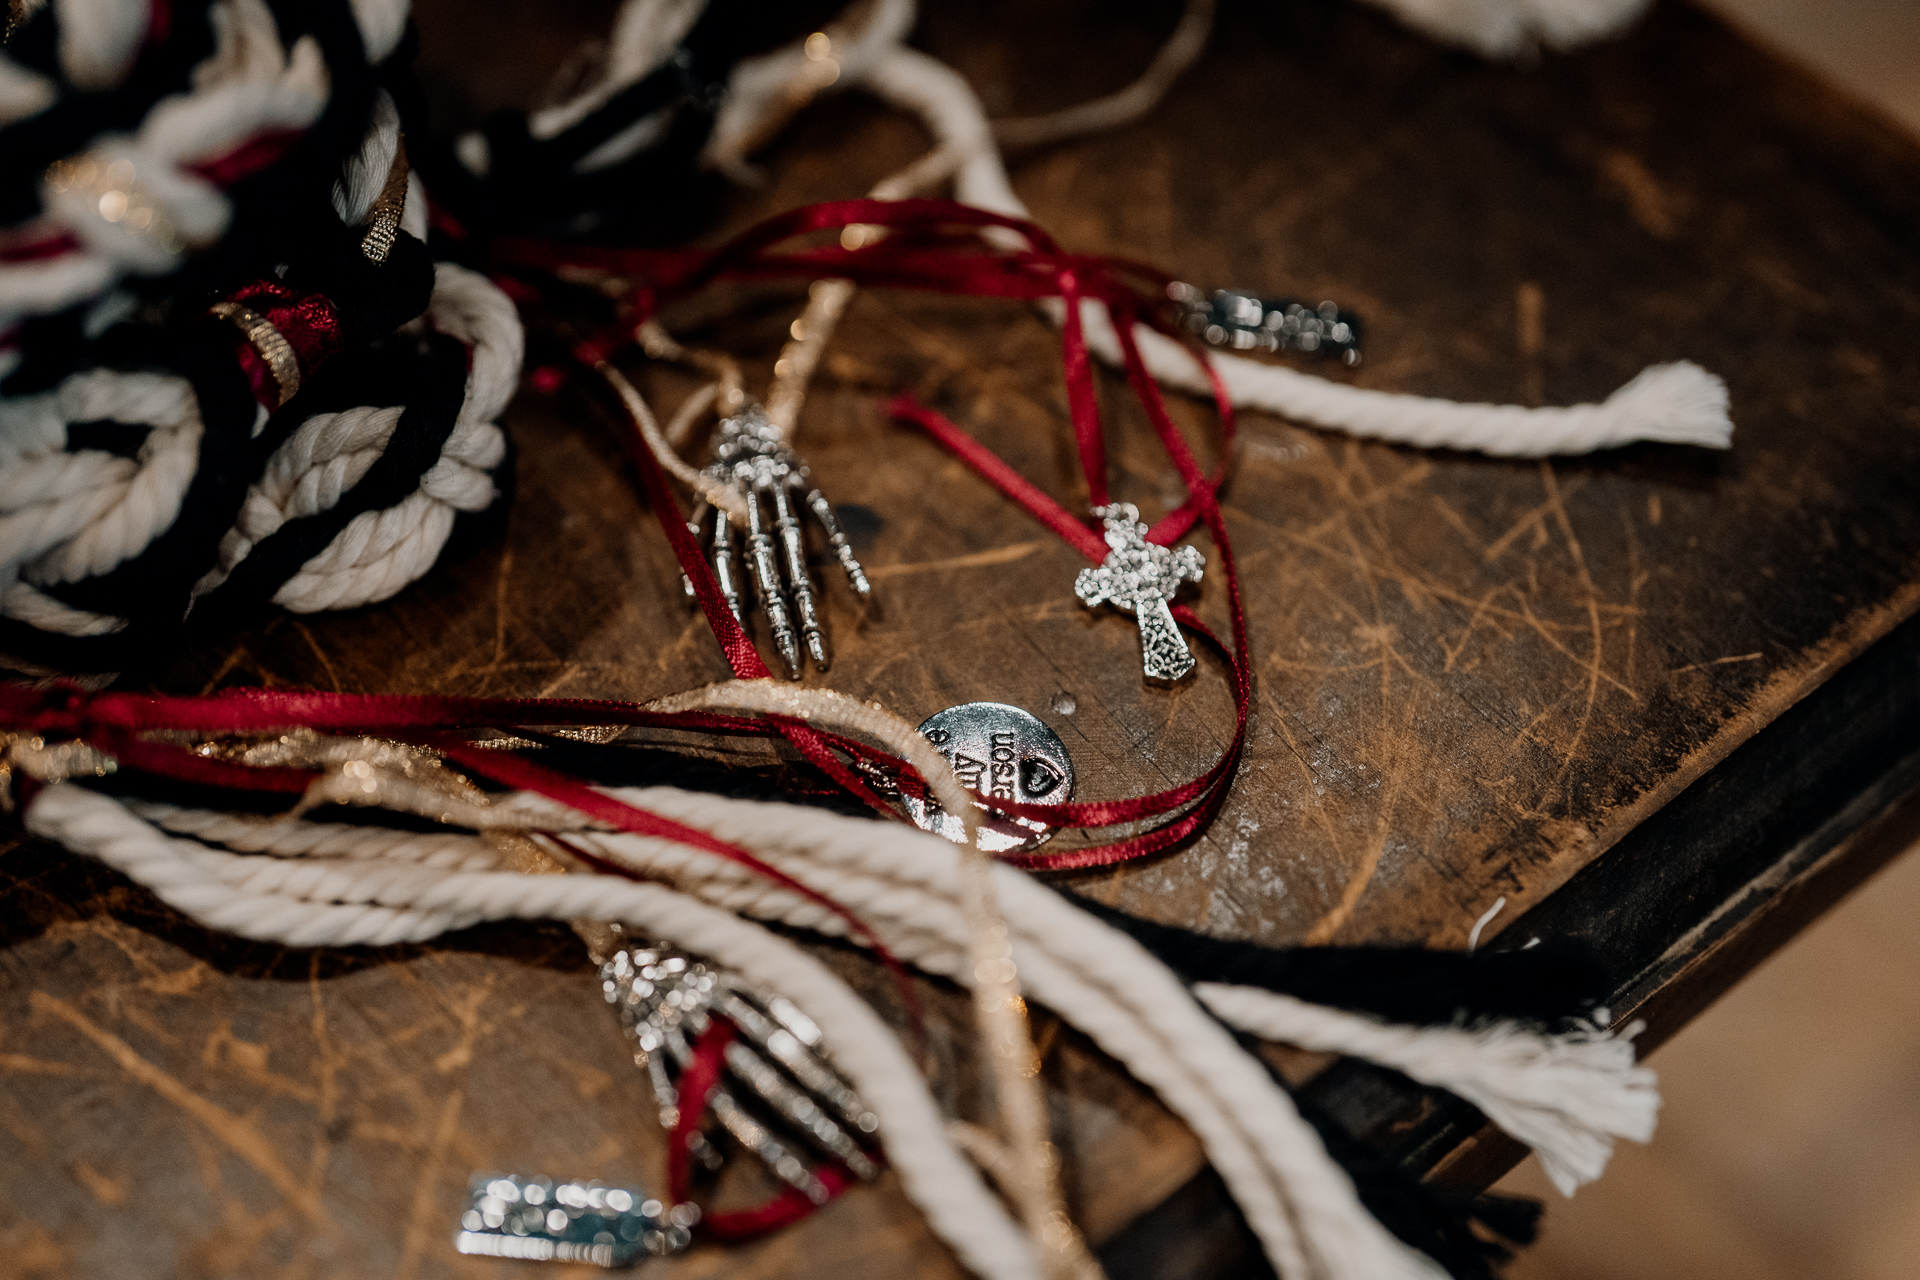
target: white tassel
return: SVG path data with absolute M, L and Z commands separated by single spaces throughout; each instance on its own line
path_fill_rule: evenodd
M 1557 50 L 1566 50 L 1616 34 L 1638 18 L 1650 0 L 1368 0 L 1373 4 L 1390 12 L 1407 25 L 1439 41 L 1466 47 L 1490 58 L 1511 58 L 1527 54 L 1542 44 Z
M 1636 439 L 1723 449 L 1730 447 L 1732 431 L 1729 394 L 1724 381 L 1692 362 L 1683 361 L 1649 367 L 1611 395 L 1603 406 L 1617 417 L 1618 444 Z
M 1551 1181 L 1565 1195 L 1602 1175 L 1617 1137 L 1645 1143 L 1652 1136 L 1660 1103 L 1655 1072 L 1637 1065 L 1631 1039 L 1643 1024 L 1634 1024 L 1619 1034 L 1595 1029 L 1545 1036 L 1508 1021 L 1472 1028 L 1402 1026 L 1312 1004 L 1266 989 L 1215 983 L 1197 983 L 1194 994 L 1229 1024 L 1264 1038 L 1318 1051 L 1342 1053 L 1394 1068 L 1423 1083 L 1448 1090 L 1477 1106 L 1496 1125 L 1534 1150 Z

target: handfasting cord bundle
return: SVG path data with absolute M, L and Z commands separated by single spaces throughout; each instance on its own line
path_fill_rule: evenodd
M 1029 996 L 1093 1038 L 1191 1125 L 1282 1277 L 1485 1276 L 1494 1253 L 1467 1218 L 1524 1236 L 1526 1224 L 1492 1203 L 1450 1204 L 1301 1116 L 1282 1084 L 1226 1030 L 1365 1058 L 1466 1099 L 1536 1151 L 1564 1190 L 1599 1173 L 1616 1137 L 1646 1138 L 1658 1100 L 1628 1041 L 1600 1029 L 1591 979 L 1550 952 L 1468 957 L 1243 949 L 1084 910 L 975 847 L 978 811 L 932 743 L 883 708 L 773 682 L 743 626 L 745 598 L 764 608 L 789 675 L 827 658 L 795 515 L 812 511 L 858 592 L 866 579 L 791 441 L 810 374 L 858 285 L 1030 299 L 1061 326 L 1070 420 L 1099 534 L 936 411 L 902 398 L 893 407 L 1092 561 L 1075 592 L 1136 614 L 1147 677 L 1177 680 L 1194 666 L 1180 627 L 1228 664 L 1238 727 L 1228 750 L 1200 777 L 1154 796 L 1072 803 L 994 802 L 1003 817 L 1047 830 L 1145 824 L 1121 839 L 1004 858 L 1033 871 L 1105 865 L 1177 848 L 1222 804 L 1243 743 L 1253 686 L 1239 583 L 1216 495 L 1230 463 L 1236 404 L 1386 439 L 1514 453 L 1577 452 L 1646 437 L 1725 446 L 1725 389 L 1689 364 L 1650 370 L 1602 405 L 1536 411 L 1386 395 L 1233 356 L 1198 359 L 1164 301 L 1187 297 L 1170 277 L 1114 259 L 1066 252 L 1023 216 L 995 144 L 1037 145 L 1138 117 L 1201 48 L 1212 5 L 1197 0 L 1148 75 L 1121 94 L 1054 117 L 991 124 L 962 78 L 906 44 L 912 4 L 877 0 L 767 53 L 698 0 L 629 0 L 587 84 L 543 113 L 499 119 L 435 152 L 405 70 L 405 6 L 374 0 L 290 10 L 251 0 L 196 8 L 57 4 L 20 15 L 0 66 L 0 155 L 25 178 L 0 234 L 1 650 L 17 673 L 111 672 L 177 639 L 185 617 L 216 622 L 264 600 L 303 611 L 382 600 L 431 566 L 459 519 L 493 507 L 506 443 L 492 422 L 516 386 L 522 336 L 511 304 L 484 276 L 427 252 L 429 204 L 405 137 L 447 200 L 438 225 L 529 300 L 557 280 L 591 279 L 624 297 L 622 321 L 575 351 L 622 395 L 647 496 L 739 681 L 649 704 L 239 693 L 199 700 L 88 693 L 78 685 L 0 692 L 5 781 L 28 829 L 105 860 L 209 926 L 306 947 L 416 941 L 492 918 L 574 920 L 653 1082 L 669 1142 L 668 1207 L 573 1184 L 495 1178 L 477 1187 L 462 1249 L 600 1261 L 684 1244 L 712 1123 L 765 1162 L 786 1189 L 761 1211 L 707 1216 L 701 1228 L 721 1239 L 785 1223 L 886 1164 L 962 1262 L 983 1277 L 1097 1274 L 1065 1211 L 1025 1016 Z M 634 185 L 699 163 L 733 175 L 787 117 L 828 86 L 862 86 L 923 119 L 937 146 L 874 195 L 774 217 L 711 253 L 615 251 L 496 236 L 613 227 Z M 896 797 L 956 816 L 959 847 L 902 825 L 665 789 L 590 786 L 548 765 L 653 730 L 780 736 L 846 793 L 897 819 Z M 844 939 L 970 988 L 999 1116 L 994 1130 L 942 1119 L 913 1060 L 870 1008 L 806 952 L 746 916 Z M 737 367 L 674 342 L 655 312 L 717 278 L 816 281 L 763 410 L 748 404 Z M 1110 495 L 1090 355 L 1123 368 L 1188 496 L 1152 527 Z M 1486 1 L 1475 41 L 1495 51 L 1596 31 L 1634 5 Z M 717 377 L 664 431 L 614 364 L 629 342 Z M 1161 383 L 1211 393 L 1221 413 L 1219 464 L 1207 475 L 1160 402 Z M 1227 586 L 1228 642 L 1174 595 L 1203 572 L 1199 549 L 1170 545 L 1204 523 Z M 722 415 L 713 468 L 692 469 L 674 451 L 708 407 Z M 342 804 L 431 820 L 438 828 L 338 820 Z M 752 583 L 729 590 L 732 533 L 749 541 Z M 673 496 L 675 476 L 707 503 L 689 528 Z M 837 230 L 839 243 L 775 254 L 787 238 Z M 962 203 L 906 199 L 950 177 Z
M 408 161 L 407 139 L 428 136 L 408 69 L 405 0 L 270 6 L 263 0 L 158 5 L 120 0 L 100 4 L 27 6 L 0 59 L 0 165 L 5 171 L 0 246 L 0 664 L 20 674 L 85 673 L 98 681 L 176 653 L 188 626 L 229 628 L 266 602 L 301 613 L 384 600 L 431 567 L 458 523 L 496 507 L 506 439 L 493 422 L 517 387 L 523 335 L 511 303 L 478 273 L 429 254 L 427 193 Z

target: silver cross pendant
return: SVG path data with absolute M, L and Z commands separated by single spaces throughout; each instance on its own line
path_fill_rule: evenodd
M 1075 595 L 1091 608 L 1106 602 L 1134 615 L 1140 629 L 1144 675 L 1148 680 L 1172 682 L 1189 675 L 1196 663 L 1168 607 L 1183 582 L 1200 582 L 1204 569 L 1204 555 L 1190 544 L 1172 549 L 1147 542 L 1148 526 L 1140 521 L 1136 506 L 1124 502 L 1095 508 L 1093 514 L 1105 521 L 1105 540 L 1111 550 L 1101 567 L 1080 570 L 1075 582 Z
M 818 523 L 858 597 L 869 597 L 871 588 L 827 499 L 812 481 L 806 464 L 789 448 L 758 405 L 750 404 L 720 423 L 713 441 L 714 460 L 707 473 L 734 487 L 744 498 L 748 514 L 747 528 L 738 531 L 726 512 L 701 504 L 688 527 L 699 537 L 711 526 L 710 556 L 719 587 L 737 621 L 743 622 L 746 602 L 756 595 L 790 679 L 801 676 L 801 642 L 820 670 L 829 667 L 829 652 L 806 562 L 805 539 L 796 508 L 803 505 Z M 735 533 L 744 533 L 747 576 L 735 577 Z

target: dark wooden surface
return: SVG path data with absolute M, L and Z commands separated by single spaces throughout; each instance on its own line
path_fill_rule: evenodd
M 1250 414 L 1227 507 L 1249 598 L 1260 695 L 1247 760 L 1220 821 L 1191 847 L 1143 866 L 1072 878 L 1071 887 L 1141 914 L 1275 943 L 1387 941 L 1452 948 L 1504 896 L 1487 936 L 1547 927 L 1591 933 L 1675 1026 L 1714 987 L 1699 964 L 1659 965 L 1680 939 L 1614 909 L 1634 859 L 1727 856 L 1672 892 L 1704 925 L 1781 858 L 1803 871 L 1860 843 L 1807 836 L 1889 779 L 1914 744 L 1910 718 L 1881 726 L 1871 760 L 1810 781 L 1777 736 L 1774 763 L 1721 775 L 1799 702 L 1840 756 L 1878 692 L 1915 679 L 1911 644 L 1863 685 L 1828 684 L 1920 604 L 1920 152 L 1880 121 L 1674 3 L 1614 45 L 1516 70 L 1445 52 L 1352 4 L 1229 4 L 1208 57 L 1148 124 L 1025 159 L 1014 178 L 1036 216 L 1070 246 L 1153 259 L 1195 282 L 1337 298 L 1370 322 L 1363 385 L 1486 400 L 1599 398 L 1651 361 L 1691 357 L 1729 379 L 1739 433 L 1730 455 L 1647 447 L 1548 465 L 1365 445 Z M 0 1275 L 495 1277 L 516 1265 L 458 1260 L 445 1243 L 469 1171 L 494 1167 L 658 1181 L 651 1107 L 562 927 L 482 929 L 427 947 L 356 953 L 292 953 L 206 935 L 114 876 L 36 843 L 0 855 L 0 1160 L 33 1174 L 0 1186 Z M 1062 733 L 1090 800 L 1154 789 L 1204 768 L 1231 728 L 1218 669 L 1171 693 L 1141 685 L 1132 628 L 1072 600 L 1073 555 L 926 442 L 885 422 L 883 396 L 909 386 L 1075 505 L 1054 337 L 1026 310 L 994 303 L 884 294 L 857 300 L 802 425 L 801 444 L 836 501 L 849 505 L 881 602 L 863 615 L 827 588 L 837 665 L 822 684 L 884 701 L 910 719 L 974 698 L 1022 704 Z M 248 681 L 370 691 L 652 697 L 725 675 L 594 398 L 570 391 L 515 403 L 519 496 L 505 533 L 384 606 L 335 617 L 276 620 L 155 678 L 182 692 Z M 1171 5 L 943 7 L 924 16 L 918 42 L 969 75 L 997 114 L 1058 106 L 1123 82 L 1172 24 Z M 1101 1241 L 1182 1186 L 1200 1166 L 1193 1140 L 1110 1063 L 1042 1019 L 1076 1212 Z M 954 1266 L 888 1181 L 759 1246 L 694 1252 L 666 1275 L 950 1274 Z M 805 200 L 856 194 L 924 146 L 912 125 L 852 96 L 820 104 L 765 157 L 771 184 L 727 203 L 728 227 Z M 1446 1161 L 1475 1127 L 1340 1069 L 1314 1085 L 1364 1126 L 1423 1108 L 1395 1140 L 1418 1165 Z M 798 298 L 757 294 L 677 317 L 690 338 L 735 350 L 763 380 Z M 1116 492 L 1156 511 L 1177 496 L 1144 423 L 1109 380 Z M 422 10 L 434 87 L 469 112 L 510 95 L 545 45 L 516 41 L 513 76 L 468 78 L 434 51 L 451 5 Z M 947 1102 L 978 1108 L 958 998 L 929 983 Z M 1716 836 L 1698 816 L 1802 791 L 1832 809 Z M 1544 297 L 1545 355 L 1520 351 L 1516 295 Z M 1203 453 L 1215 438 L 1202 405 L 1175 406 Z M 641 368 L 648 390 L 670 405 L 687 381 Z M 1190 1185 L 1175 1227 L 1204 1219 L 1204 1184 Z M 825 950 L 853 979 L 886 994 L 862 960 Z M 549 29 L 593 20 L 585 7 L 543 10 Z M 1217 584 L 1197 607 L 1222 619 Z

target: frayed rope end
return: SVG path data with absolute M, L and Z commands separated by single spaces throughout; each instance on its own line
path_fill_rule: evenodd
M 1607 398 L 1604 406 L 1619 425 L 1611 443 L 1623 444 L 1634 439 L 1718 449 L 1729 449 L 1734 428 L 1729 413 L 1729 392 L 1722 379 L 1690 361 L 1650 366 Z

